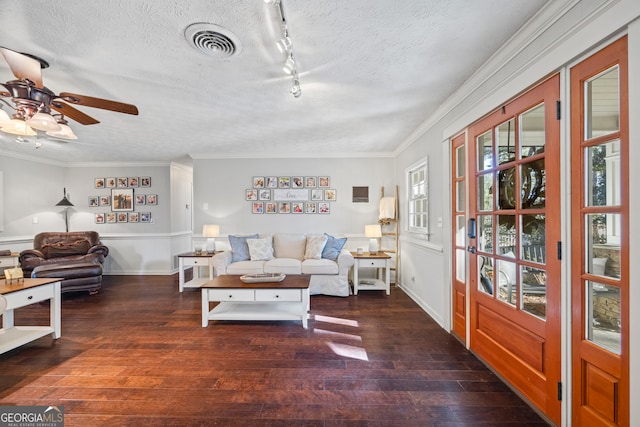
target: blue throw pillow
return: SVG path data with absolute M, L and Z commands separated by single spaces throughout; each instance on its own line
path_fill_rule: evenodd
M 336 238 L 325 233 L 327 237 L 327 241 L 324 248 L 322 252 L 322 258 L 328 259 L 336 261 L 342 249 L 346 243 L 347 238 Z
M 258 234 L 254 235 L 246 236 L 241 236 L 229 235 L 228 237 L 232 251 L 232 258 L 231 262 L 234 262 L 250 260 L 250 255 L 249 248 L 247 243 L 247 239 L 258 239 Z

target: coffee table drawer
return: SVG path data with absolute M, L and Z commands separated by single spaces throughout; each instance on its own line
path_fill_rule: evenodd
M 255 298 L 253 289 L 209 289 L 209 301 L 254 301 Z
M 255 289 L 255 301 L 301 301 L 301 293 L 299 289 Z
M 6 294 L 4 295 L 7 301 L 7 305 L 6 310 L 11 310 L 42 301 L 53 298 L 54 296 L 54 288 L 52 284 L 46 284 L 48 285 L 39 286 L 34 288 L 30 288 L 15 292 Z

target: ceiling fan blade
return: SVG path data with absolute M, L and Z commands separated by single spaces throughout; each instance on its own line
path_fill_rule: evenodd
M 6 48 L 0 46 L 0 51 L 4 57 L 14 75 L 20 80 L 28 80 L 34 83 L 39 88 L 43 87 L 41 68 L 40 62 L 30 57 Z
M 134 105 L 104 99 L 64 92 L 59 94 L 59 97 L 70 103 L 75 104 L 119 112 L 134 115 L 138 115 L 138 108 Z
M 62 114 L 66 117 L 74 120 L 81 124 L 86 125 L 90 125 L 99 123 L 99 121 L 75 108 L 69 105 L 58 100 L 56 100 L 51 103 L 51 108 Z

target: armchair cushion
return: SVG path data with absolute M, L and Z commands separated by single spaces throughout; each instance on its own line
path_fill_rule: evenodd
M 62 257 L 72 255 L 80 255 L 87 254 L 91 246 L 88 240 L 77 240 L 73 242 L 59 242 L 43 245 L 41 249 L 42 254 L 47 258 Z

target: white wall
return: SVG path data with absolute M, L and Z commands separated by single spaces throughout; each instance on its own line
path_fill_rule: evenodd
M 260 159 L 248 158 L 244 159 L 194 159 L 194 235 L 201 234 L 202 224 L 219 224 L 222 236 L 238 233 L 267 232 L 314 233 L 338 233 L 348 235 L 363 235 L 365 224 L 377 223 L 381 187 L 385 186 L 387 192 L 393 192 L 396 184 L 393 168 L 393 160 L 389 158 L 312 158 Z M 253 176 L 330 176 L 332 188 L 337 190 L 337 200 L 331 203 L 330 215 L 318 214 L 252 214 L 251 202 L 245 201 L 245 190 L 251 188 Z M 369 203 L 352 203 L 352 186 L 369 186 Z

